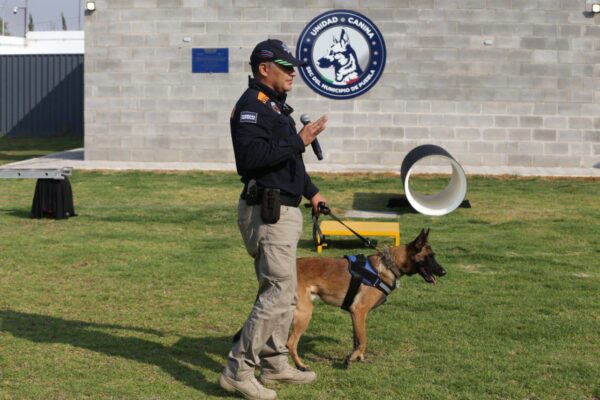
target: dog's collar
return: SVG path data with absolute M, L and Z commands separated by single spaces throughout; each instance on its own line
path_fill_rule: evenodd
M 394 281 L 393 283 L 395 287 L 397 285 L 397 281 L 401 278 L 402 275 L 397 275 L 393 268 L 390 267 L 390 264 L 393 265 L 393 261 L 388 247 L 385 247 L 381 253 L 380 260 L 380 264 L 384 266 L 385 268 L 391 272 L 394 277 Z

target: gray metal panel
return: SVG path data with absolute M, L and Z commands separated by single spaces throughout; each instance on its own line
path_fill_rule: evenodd
M 84 56 L 78 54 L 68 55 L 0 55 L 0 136 L 45 136 L 57 134 L 83 135 L 84 130 L 83 121 L 84 104 L 83 71 Z
M 57 168 L 51 169 L 20 169 L 16 168 L 8 169 L 0 169 L 0 179 L 48 179 L 63 180 L 67 176 L 72 176 L 72 168 L 66 167 L 58 169 Z

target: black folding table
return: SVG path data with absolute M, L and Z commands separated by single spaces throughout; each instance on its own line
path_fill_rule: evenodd
M 59 169 L 0 169 L 0 178 L 17 179 L 37 179 L 37 181 L 31 211 L 30 218 L 41 218 L 46 217 L 58 219 L 63 219 L 77 215 L 74 210 L 73 195 L 71 185 L 68 178 L 72 173 L 72 168 L 61 168 Z

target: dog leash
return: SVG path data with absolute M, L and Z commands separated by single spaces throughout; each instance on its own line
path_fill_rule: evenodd
M 313 219 L 314 229 L 321 239 L 323 235 L 321 232 L 318 224 L 318 220 L 319 214 L 328 215 L 336 221 L 345 227 L 361 240 L 365 246 L 369 247 L 381 253 L 381 250 L 376 246 L 368 239 L 364 237 L 351 228 L 347 225 L 340 219 L 336 215 L 331 212 L 330 208 L 326 206 L 324 202 L 320 202 L 317 206 L 317 210 L 316 214 L 313 209 Z M 309 204 L 306 204 L 305 207 L 313 207 Z

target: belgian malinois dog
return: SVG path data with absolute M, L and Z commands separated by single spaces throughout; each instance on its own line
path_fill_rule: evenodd
M 351 279 L 348 260 L 344 258 L 335 258 L 314 257 L 297 259 L 297 303 L 292 326 L 287 344 L 291 356 L 298 369 L 307 370 L 308 366 L 303 363 L 297 352 L 297 346 L 301 336 L 307 328 L 311 318 L 313 309 L 312 298 L 317 297 L 326 303 L 341 307 L 349 287 Z M 368 257 L 372 266 L 376 268 L 380 278 L 388 286 L 396 285 L 400 277 L 404 275 L 410 276 L 418 273 L 427 283 L 436 284 L 436 276 L 440 277 L 445 275 L 446 271 L 435 259 L 435 255 L 428 241 L 429 230 L 423 229 L 415 240 L 406 245 L 392 246 Z M 349 310 L 352 318 L 354 334 L 354 349 L 344 360 L 345 367 L 356 361 L 363 361 L 367 344 L 366 317 L 371 310 L 384 302 L 386 297 L 383 292 L 373 287 L 362 284 Z
M 308 326 L 312 315 L 313 307 L 312 300 L 317 297 L 326 303 L 340 307 L 350 286 L 351 276 L 348 259 L 342 258 L 311 257 L 297 259 L 297 304 L 287 346 L 297 368 L 303 370 L 310 369 L 302 361 L 297 352 L 297 346 L 300 338 Z M 413 241 L 405 245 L 387 247 L 382 251 L 368 257 L 371 265 L 375 267 L 382 281 L 391 288 L 398 284 L 398 280 L 404 275 L 410 276 L 418 273 L 427 283 L 436 284 L 436 276 L 440 277 L 445 275 L 446 271 L 435 259 L 435 255 L 428 241 L 429 230 L 423 230 Z M 349 309 L 353 323 L 354 337 L 354 350 L 345 358 L 344 365 L 348 368 L 352 362 L 363 361 L 367 344 L 366 321 L 367 314 L 385 301 L 385 295 L 378 289 L 362 284 Z M 241 328 L 233 338 L 234 342 L 240 339 Z

